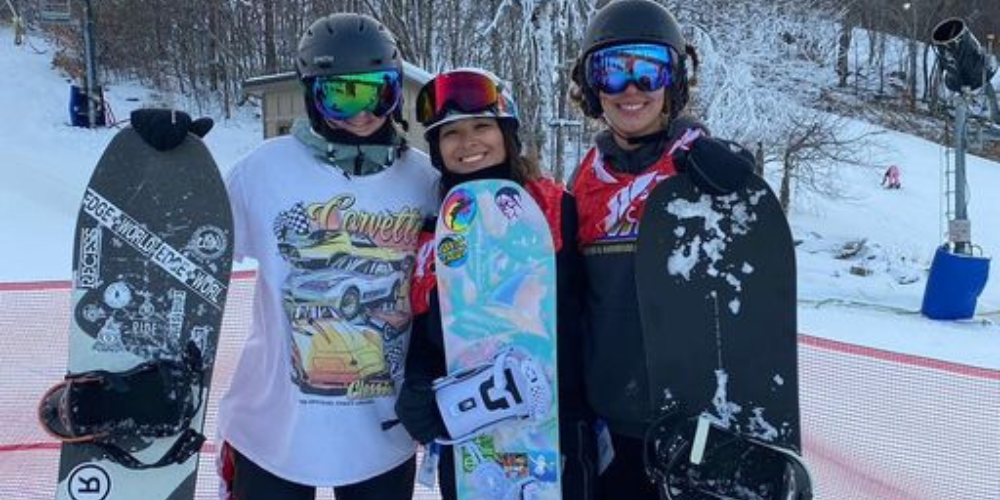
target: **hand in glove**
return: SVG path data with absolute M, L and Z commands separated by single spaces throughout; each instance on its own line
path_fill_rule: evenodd
M 706 193 L 713 195 L 725 195 L 739 190 L 745 186 L 753 172 L 754 158 L 750 152 L 735 142 L 707 137 L 702 137 L 693 142 L 686 153 L 682 154 L 677 164 L 679 170 L 687 173 L 693 183 Z
M 167 151 L 180 145 L 188 134 L 191 133 L 199 137 L 203 137 L 210 131 L 214 124 L 213 119 L 205 117 L 192 121 L 191 117 L 185 112 L 167 109 L 142 108 L 132 112 L 130 119 L 133 128 L 147 144 L 160 151 Z
M 403 384 L 395 406 L 396 414 L 400 421 L 413 438 L 423 445 L 439 437 L 446 436 L 446 429 L 439 412 L 435 397 L 435 393 L 430 382 L 426 382 L 406 380 Z

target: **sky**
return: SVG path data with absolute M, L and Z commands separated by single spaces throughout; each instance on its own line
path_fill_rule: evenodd
M 993 262 L 986 288 L 979 300 L 976 318 L 965 321 L 933 321 L 918 314 L 934 249 L 944 242 L 942 176 L 947 150 L 941 146 L 913 136 L 881 129 L 861 122 L 850 122 L 851 129 L 879 131 L 878 160 L 901 167 L 902 190 L 885 190 L 880 185 L 883 170 L 844 166 L 833 174 L 842 196 L 829 198 L 799 193 L 789 220 L 798 245 L 799 331 L 810 335 L 907 354 L 1000 370 L 1000 268 Z M 72 233 L 81 196 L 90 174 L 117 128 L 86 129 L 69 127 L 69 81 L 50 67 L 51 53 L 37 53 L 31 47 L 11 45 L 12 33 L 5 26 L 0 33 L 0 106 L 5 116 L 0 125 L 0 282 L 68 280 L 71 274 Z M 1000 164 L 971 156 L 967 158 L 973 241 L 987 257 L 1000 251 L 1000 198 L 993 192 L 1000 183 Z M 232 120 L 219 120 L 205 140 L 223 173 L 263 140 L 257 109 L 240 109 Z M 174 96 L 159 94 L 136 84 L 112 83 L 104 92 L 117 119 L 126 119 L 132 109 L 145 105 L 184 102 Z M 837 259 L 845 245 L 863 240 L 864 245 L 854 258 Z M 766 178 L 777 187 L 776 165 L 768 165 Z M 867 277 L 850 273 L 852 266 L 869 269 Z M 51 50 L 36 37 L 32 44 L 47 52 Z

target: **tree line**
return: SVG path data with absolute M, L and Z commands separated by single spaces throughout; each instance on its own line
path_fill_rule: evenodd
M 247 78 L 292 70 L 298 39 L 313 20 L 334 12 L 361 12 L 378 18 L 396 35 L 405 59 L 431 72 L 462 66 L 484 66 L 510 81 L 521 111 L 527 149 L 541 156 L 559 178 L 576 163 L 600 124 L 583 118 L 568 99 L 570 69 L 577 55 L 588 17 L 608 0 L 160 0 L 93 0 L 100 79 L 107 81 L 130 78 L 167 91 L 182 93 L 205 111 L 226 116 L 246 99 L 240 87 Z M 988 0 L 704 0 L 695 2 L 660 0 L 678 17 L 688 38 L 702 56 L 691 110 L 718 135 L 736 139 L 783 166 L 783 184 L 820 179 L 833 162 L 866 162 L 867 154 L 794 154 L 805 143 L 850 150 L 851 139 L 837 130 L 843 123 L 811 111 L 831 82 L 846 88 L 889 95 L 913 105 L 937 96 L 925 43 L 934 24 L 948 16 L 963 16 L 981 39 L 999 28 L 1000 2 Z M 78 22 L 45 26 L 60 48 L 55 62 L 74 78 L 83 77 L 82 39 Z M 887 39 L 910 40 L 903 64 L 887 64 Z M 39 0 L 11 0 L 30 24 L 46 2 Z M 76 20 L 81 17 L 82 0 L 66 0 Z M 870 33 L 861 57 L 859 29 Z M 827 137 L 826 141 L 807 141 L 806 135 Z

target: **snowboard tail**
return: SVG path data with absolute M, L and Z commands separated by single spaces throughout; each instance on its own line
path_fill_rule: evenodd
M 782 497 L 778 487 L 786 470 L 802 460 L 789 460 L 801 450 L 798 389 L 795 256 L 790 230 L 779 203 L 764 180 L 754 176 L 744 190 L 725 196 L 704 195 L 685 175 L 676 175 L 661 182 L 650 194 L 641 223 L 636 259 L 636 282 L 646 351 L 652 408 L 663 408 L 664 421 L 672 422 L 670 432 L 654 428 L 649 442 L 653 476 L 679 499 L 712 498 L 740 498 L 738 491 L 753 492 L 760 499 L 809 498 L 811 488 L 798 486 L 799 496 Z M 696 454 L 680 455 L 669 451 L 671 446 L 686 442 L 691 450 L 712 459 L 695 464 Z M 710 484 L 718 497 L 704 496 Z

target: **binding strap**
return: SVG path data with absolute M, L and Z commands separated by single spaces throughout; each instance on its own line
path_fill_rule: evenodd
M 190 427 L 204 400 L 204 366 L 201 353 L 195 343 L 189 343 L 181 361 L 161 360 L 145 362 L 123 372 L 99 370 L 67 375 L 64 380 L 47 391 L 40 402 L 38 414 L 41 425 L 51 436 L 65 443 L 85 443 L 100 447 L 114 462 L 131 469 L 154 468 L 185 461 L 200 449 L 206 437 Z M 121 447 L 123 442 L 148 441 L 177 435 L 175 443 L 161 458 L 153 462 L 142 462 Z
M 721 426 L 714 417 L 705 414 L 694 416 L 685 415 L 679 405 L 667 410 L 647 428 L 644 440 L 644 463 L 647 475 L 656 484 L 661 500 L 704 500 L 710 498 L 753 498 L 761 500 L 811 500 L 813 496 L 812 480 L 807 465 L 795 451 L 778 446 Z

